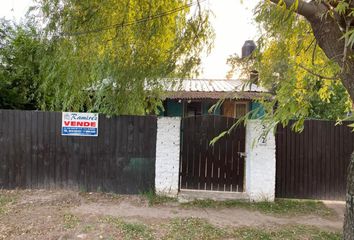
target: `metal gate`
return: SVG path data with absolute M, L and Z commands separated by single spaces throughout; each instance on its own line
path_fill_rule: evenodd
M 216 116 L 209 115 L 205 116 L 195 116 L 182 119 L 182 127 L 180 173 L 180 189 L 187 189 L 236 192 L 242 192 L 244 188 L 244 158 L 242 153 L 245 152 L 245 130 L 244 126 L 239 126 L 233 129 L 230 134 L 227 134 L 216 142 L 214 146 L 210 146 L 210 141 L 224 131 L 229 129 L 237 119 L 221 116 Z

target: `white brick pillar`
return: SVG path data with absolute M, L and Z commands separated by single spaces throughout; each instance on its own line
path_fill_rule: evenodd
M 275 144 L 275 137 L 272 129 L 265 137 L 265 130 L 266 126 L 262 125 L 260 120 L 250 120 L 246 127 L 246 173 L 246 191 L 251 201 L 274 201 L 275 193 L 275 175 L 276 167 Z
M 162 117 L 157 120 L 156 160 L 155 171 L 155 189 L 157 194 L 165 195 L 170 196 L 177 196 L 178 191 L 179 175 L 180 151 L 180 132 L 181 118 L 177 117 Z

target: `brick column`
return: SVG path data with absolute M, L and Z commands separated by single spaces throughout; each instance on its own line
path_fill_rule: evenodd
M 246 176 L 246 191 L 251 201 L 274 201 L 275 193 L 275 173 L 276 169 L 275 140 L 274 134 L 272 130 L 265 136 L 265 130 L 266 126 L 263 126 L 259 120 L 250 120 L 246 127 Z
M 156 158 L 155 173 L 155 189 L 157 194 L 165 195 L 170 196 L 177 196 L 178 190 L 179 173 L 180 153 L 180 132 L 181 118 L 177 117 L 163 117 L 159 118 L 158 117 L 157 126 Z

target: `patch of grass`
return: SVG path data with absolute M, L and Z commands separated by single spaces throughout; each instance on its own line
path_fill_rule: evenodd
M 76 227 L 79 223 L 80 222 L 79 218 L 72 214 L 68 213 L 66 214 L 64 214 L 64 228 L 67 229 L 72 229 Z
M 194 218 L 178 219 L 180 218 L 172 220 L 167 226 L 168 232 L 164 238 L 164 239 L 175 240 L 210 240 L 223 239 L 227 234 L 225 230 L 216 227 L 212 225 L 206 221 L 198 218 Z
M 319 229 L 314 227 L 297 225 L 298 226 L 290 226 L 284 227 L 280 229 L 271 229 L 273 230 L 268 229 L 250 228 L 244 228 L 236 229 L 232 234 L 236 239 L 245 240 L 280 240 L 284 239 L 291 240 L 307 239 L 318 240 L 341 240 L 341 234 L 339 233 L 319 230 Z
M 302 240 L 306 239 L 317 240 L 341 240 L 341 233 L 337 232 L 325 231 L 315 227 L 302 225 L 295 225 L 275 227 L 269 229 L 267 228 L 260 228 L 246 227 L 233 229 L 227 228 L 221 228 L 214 226 L 205 220 L 197 218 L 192 218 L 180 219 L 178 218 L 171 221 L 167 225 L 167 234 L 162 238 L 166 240 L 207 240 L 229 239 L 246 240 L 281 240 L 285 239 L 290 240 Z
M 263 213 L 269 214 L 284 215 L 301 215 L 312 214 L 320 216 L 327 217 L 333 216 L 334 212 L 330 209 L 326 207 L 323 203 L 319 201 L 305 200 L 295 200 L 281 199 L 277 199 L 273 202 L 251 202 L 235 200 L 220 201 L 206 200 L 198 200 L 180 204 L 184 207 L 210 208 L 244 208 L 250 210 L 254 210 L 259 211 Z
M 94 226 L 90 225 L 85 225 L 83 228 L 83 232 L 86 233 L 88 233 L 94 230 L 95 229 Z
M 152 190 L 150 190 L 150 191 L 142 193 L 143 197 L 144 197 L 148 200 L 149 206 L 159 205 L 170 202 L 177 202 L 177 198 L 167 197 L 169 196 L 158 195 Z
M 7 209 L 8 204 L 15 202 L 15 197 L 11 196 L 4 195 L 0 195 L 0 215 L 5 213 Z
M 334 214 L 333 210 L 329 209 L 323 202 L 310 200 L 294 200 L 278 199 L 274 203 L 268 202 L 252 203 L 255 209 L 265 213 L 283 214 L 296 215 L 314 214 L 315 215 L 326 217 L 332 216 Z
M 124 221 L 120 218 L 112 217 L 107 217 L 103 219 L 103 222 L 107 223 L 119 229 L 123 233 L 124 237 L 124 239 L 130 240 L 131 239 L 154 239 L 152 230 L 147 226 L 143 224 L 137 223 L 129 223 Z

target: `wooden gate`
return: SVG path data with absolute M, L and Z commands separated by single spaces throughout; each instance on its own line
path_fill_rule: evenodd
M 245 130 L 244 126 L 239 126 L 233 130 L 230 134 L 225 136 L 217 141 L 214 146 L 210 146 L 210 141 L 224 131 L 229 129 L 237 119 L 220 116 L 194 116 L 182 119 L 182 133 L 180 171 L 180 189 L 187 189 L 206 190 L 219 191 L 242 192 L 244 188 L 243 186 L 244 174 L 244 158 L 241 153 L 245 152 Z

